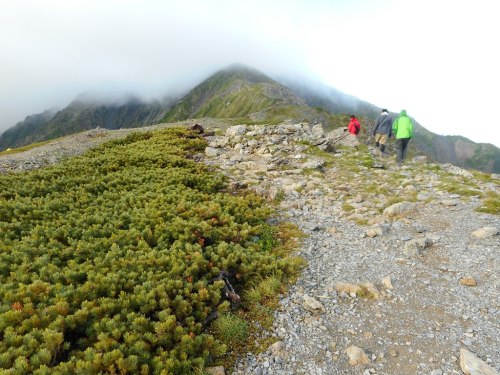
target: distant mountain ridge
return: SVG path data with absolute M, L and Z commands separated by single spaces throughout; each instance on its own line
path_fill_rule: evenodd
M 19 147 L 32 143 L 43 141 L 100 127 L 110 129 L 139 127 L 156 123 L 166 113 L 167 105 L 158 101 L 146 102 L 134 97 L 130 97 L 121 102 L 107 102 L 95 101 L 83 95 L 78 97 L 65 108 L 59 111 L 44 112 L 40 114 L 29 116 L 23 121 L 10 128 L 0 136 L 0 149 Z
M 429 131 L 417 122 L 416 127 L 415 143 L 419 149 L 433 160 L 442 163 L 450 163 L 465 168 L 476 169 L 488 172 L 500 173 L 500 149 L 491 144 L 481 143 L 476 143 L 462 136 L 448 136 L 438 135 Z
M 87 97 L 81 96 L 59 112 L 49 111 L 28 117 L 0 135 L 0 150 L 10 147 L 17 147 L 99 127 L 110 129 L 139 127 L 161 122 L 172 122 L 207 117 L 226 119 L 233 123 L 262 124 L 276 124 L 289 121 L 300 122 L 321 123 L 328 129 L 346 126 L 349 113 L 356 113 L 366 128 L 373 123 L 381 108 L 327 86 L 305 80 L 272 79 L 261 72 L 242 65 L 233 65 L 214 74 L 175 101 L 159 101 L 145 102 L 132 96 L 120 102 L 110 102 L 94 101 Z M 415 121 L 416 125 L 415 137 L 411 145 L 419 151 L 426 154 L 433 160 L 440 163 L 451 163 L 461 167 L 476 169 L 488 172 L 500 173 L 500 149 L 491 144 L 477 144 L 463 137 L 437 135 L 429 131 Z

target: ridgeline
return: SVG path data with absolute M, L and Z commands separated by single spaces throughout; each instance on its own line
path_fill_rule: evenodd
M 97 128 L 112 129 L 122 129 L 152 125 L 161 122 L 172 122 L 198 118 L 212 118 L 225 121 L 231 124 L 279 124 L 283 122 L 321 124 L 328 130 L 346 126 L 345 118 L 351 113 L 357 113 L 365 130 L 369 130 L 381 108 L 326 86 L 304 80 L 273 80 L 257 70 L 241 65 L 233 65 L 216 73 L 180 97 L 147 102 L 132 96 L 113 101 L 93 98 L 90 94 L 81 95 L 65 108 L 29 116 L 0 135 L 0 150 L 19 147 Z M 415 120 L 416 127 L 413 145 L 416 152 L 426 155 L 434 161 L 440 163 L 449 163 L 465 168 L 500 173 L 500 149 L 490 144 L 477 144 L 463 137 L 443 136 L 430 132 Z

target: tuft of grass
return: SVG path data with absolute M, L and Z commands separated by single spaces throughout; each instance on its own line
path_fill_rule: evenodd
M 480 206 L 476 209 L 476 211 L 498 215 L 500 215 L 500 194 L 499 194 L 495 192 L 487 192 L 486 194 L 486 198 L 483 199 Z
M 483 196 L 483 193 L 481 192 L 476 184 L 465 178 L 459 178 L 447 176 L 442 178 L 441 189 L 453 194 L 457 194 L 463 196 Z
M 355 221 L 358 225 L 363 226 L 367 225 L 368 223 L 368 219 L 364 218 L 356 218 Z
M 255 307 L 258 305 L 274 305 L 277 301 L 277 296 L 282 288 L 282 282 L 277 276 L 273 275 L 261 280 L 244 293 L 243 297 L 245 305 Z
M 354 211 L 355 208 L 351 205 L 347 203 L 345 203 L 342 205 L 342 209 L 346 212 L 350 212 Z
M 244 343 L 248 336 L 249 330 L 249 326 L 248 322 L 234 314 L 230 313 L 227 313 L 220 316 L 212 325 L 212 330 L 214 331 L 215 337 L 223 343 L 228 347 L 238 346 Z
M 372 168 L 374 164 L 374 160 L 370 157 L 365 157 L 361 159 L 360 164 L 361 165 L 368 168 Z
M 285 200 L 285 191 L 284 193 L 283 189 L 279 189 L 277 193 L 276 194 L 274 201 L 277 205 L 278 204 Z
M 394 204 L 402 202 L 406 200 L 405 198 L 398 196 L 392 196 L 388 199 L 386 207 L 388 207 Z
M 302 169 L 302 175 L 305 176 L 310 176 L 316 173 L 318 170 L 314 168 L 306 168 Z

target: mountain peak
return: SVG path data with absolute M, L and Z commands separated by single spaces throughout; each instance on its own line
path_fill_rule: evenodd
M 235 63 L 223 69 L 214 74 L 212 77 L 220 77 L 222 76 L 228 78 L 230 77 L 243 79 L 249 82 L 253 83 L 270 82 L 276 82 L 270 78 L 260 71 L 256 69 L 240 63 Z
M 241 64 L 234 64 L 215 73 L 192 90 L 184 97 L 166 114 L 162 121 L 166 122 L 205 117 L 243 119 L 254 121 L 268 119 L 265 113 L 271 109 L 286 106 L 302 106 L 306 103 L 293 93 L 290 89 L 274 80 L 257 70 Z

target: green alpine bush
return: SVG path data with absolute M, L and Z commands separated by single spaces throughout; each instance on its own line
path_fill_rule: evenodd
M 269 226 L 264 223 L 271 212 L 259 197 L 249 193 L 234 194 L 226 190 L 225 179 L 189 157 L 207 147 L 205 140 L 181 128 L 172 128 L 152 133 L 138 133 L 107 143 L 80 156 L 50 167 L 25 173 L 0 175 L 0 374 L 182 374 L 196 372 L 225 351 L 225 345 L 211 335 L 204 325 L 206 317 L 221 304 L 222 281 L 211 281 L 223 270 L 229 272 L 235 285 L 243 290 L 254 277 L 264 278 L 270 275 L 285 276 L 295 268 L 273 253 Z

